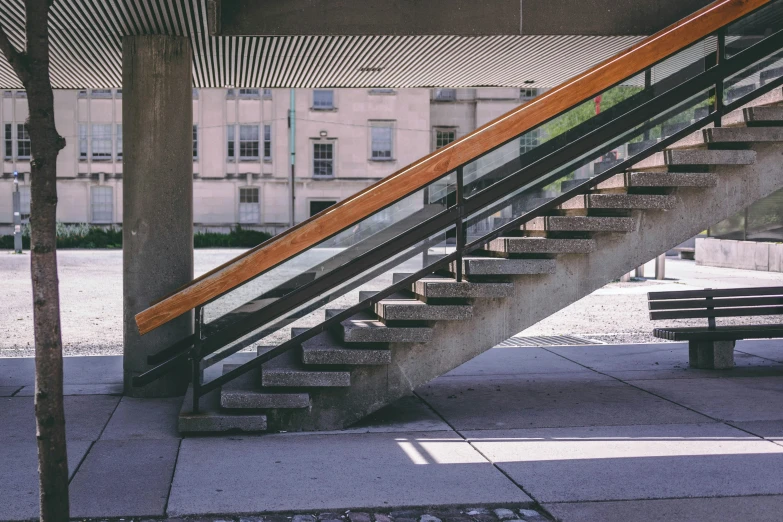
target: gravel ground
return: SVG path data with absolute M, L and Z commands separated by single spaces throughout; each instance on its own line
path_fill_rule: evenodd
M 660 342 L 650 335 L 654 325 L 648 319 L 646 292 L 653 291 L 732 287 L 783 285 L 783 274 L 696 266 L 693 261 L 667 260 L 667 281 L 639 280 L 628 283 L 612 283 L 526 330 L 520 335 L 575 335 L 610 343 Z M 122 349 L 122 253 L 118 251 L 63 250 L 58 252 L 62 311 L 63 338 L 66 355 L 120 354 Z M 34 352 L 29 254 L 18 255 L 2 252 L 0 256 L 0 302 L 4 303 L 4 309 L 0 316 L 0 357 L 31 356 Z M 239 254 L 241 250 L 231 249 L 195 250 L 195 273 L 199 275 Z M 214 316 L 239 303 L 239 295 L 220 300 L 206 314 Z M 769 320 L 765 318 L 724 319 L 720 324 L 760 323 Z M 701 325 L 703 320 L 658 321 L 655 326 L 694 324 Z M 337 308 L 356 299 L 357 290 L 327 306 Z M 398 273 L 414 271 L 419 260 L 414 259 L 395 269 Z M 390 274 L 384 274 L 363 289 L 390 282 Z M 285 332 L 265 339 L 264 344 L 278 342 L 288 336 L 286 327 Z M 317 315 L 296 321 L 295 326 L 314 324 Z M 263 282 L 258 282 L 253 293 L 269 285 Z M 280 277 L 290 274 L 292 269 L 280 270 Z M 302 260 L 301 264 L 312 266 L 314 260 Z M 652 273 L 652 265 L 648 265 L 647 274 Z

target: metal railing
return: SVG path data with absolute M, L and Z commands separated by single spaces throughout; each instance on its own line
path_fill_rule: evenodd
M 733 34 L 727 30 L 733 19 L 716 32 L 709 33 L 687 48 L 716 46 L 714 51 L 676 68 L 675 72 L 656 82 L 657 67 L 678 56 L 683 49 L 669 55 L 602 92 L 626 86 L 634 93 L 534 148 L 496 166 L 486 175 L 466 185 L 466 169 L 501 148 L 494 146 L 431 182 L 429 187 L 446 178 L 454 179 L 454 192 L 447 191 L 431 206 L 408 216 L 408 222 L 372 234 L 308 271 L 313 277 L 296 277 L 255 298 L 251 303 L 267 303 L 263 306 L 239 307 L 210 324 L 204 321 L 204 303 L 195 308 L 194 334 L 148 358 L 148 362 L 157 366 L 133 380 L 135 386 L 143 386 L 189 360 L 192 367 L 193 411 L 198 412 L 200 397 L 252 370 L 399 291 L 428 274 L 451 269 L 457 281 L 463 281 L 463 258 L 536 217 L 547 215 L 572 198 L 586 193 L 599 183 L 630 168 L 707 125 L 721 126 L 722 116 L 783 85 L 783 76 L 752 83 L 754 77 L 783 61 L 783 30 L 778 29 L 770 34 Z M 335 314 L 211 381 L 203 383 L 203 369 L 356 288 L 404 260 L 422 255 L 422 268 Z M 542 190 L 617 148 L 631 149 L 628 143 L 646 144 L 583 181 L 571 179 L 569 188 L 504 218 L 502 224 L 471 238 L 467 229 L 509 207 L 540 194 Z M 776 0 L 738 20 L 773 18 L 773 27 L 783 28 L 783 0 Z M 426 256 L 431 246 L 442 243 L 441 236 L 453 239 L 454 250 L 434 259 Z M 733 85 L 750 80 L 755 89 L 733 97 L 726 94 L 727 81 Z M 539 129 L 578 108 L 587 100 L 579 100 L 573 106 L 527 132 Z M 662 132 L 667 121 L 687 116 L 669 136 Z

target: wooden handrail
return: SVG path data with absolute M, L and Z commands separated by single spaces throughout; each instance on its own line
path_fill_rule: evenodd
M 278 235 L 196 279 L 184 287 L 153 304 L 135 316 L 139 332 L 143 335 L 190 310 L 205 303 L 369 216 L 378 210 L 422 188 L 432 181 L 494 148 L 645 69 L 750 12 L 766 4 L 772 0 L 717 0 L 711 4 L 528 102 L 318 214 Z

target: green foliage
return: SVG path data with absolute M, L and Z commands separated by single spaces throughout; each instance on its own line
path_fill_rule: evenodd
M 208 232 L 199 232 L 194 235 L 194 248 L 217 248 L 234 247 L 251 248 L 269 239 L 271 235 L 265 232 L 244 229 L 239 225 L 228 234 Z
M 551 139 L 571 129 L 595 116 L 595 103 L 593 98 L 577 106 L 547 123 L 543 127 L 543 134 L 546 139 Z M 601 111 L 607 110 L 626 99 L 642 91 L 642 87 L 626 86 L 620 85 L 608 90 L 601 95 L 601 100 L 600 105 Z
M 57 222 L 57 249 L 115 249 L 122 248 L 122 231 L 120 227 L 98 227 L 87 224 L 66 224 Z M 265 241 L 272 236 L 268 233 L 251 230 L 247 230 L 238 226 L 228 234 L 214 233 L 198 233 L 194 235 L 194 248 L 218 248 L 235 247 L 248 248 L 253 247 Z M 0 236 L 0 250 L 11 250 L 15 247 L 13 235 Z M 30 236 L 29 225 L 24 225 L 23 230 L 23 249 L 30 250 Z

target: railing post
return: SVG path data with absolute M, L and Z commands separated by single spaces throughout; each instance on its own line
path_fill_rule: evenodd
M 201 351 L 202 341 L 203 319 L 203 306 L 198 306 L 195 310 L 194 332 L 195 338 L 190 354 L 192 373 L 193 403 L 192 408 L 192 413 L 198 413 L 201 393 L 202 376 L 201 367 Z
M 724 80 L 722 76 L 716 80 L 715 88 L 714 117 L 714 127 L 722 127 L 722 121 L 724 102 L 723 104 L 724 88 Z M 725 46 L 726 32 L 726 28 L 724 27 L 718 30 L 717 35 L 716 67 L 721 67 L 726 59 Z
M 463 281 L 463 251 L 466 241 L 463 219 L 464 203 L 463 168 L 461 165 L 456 171 L 456 202 L 458 213 L 455 226 L 457 259 L 456 260 L 456 280 L 460 282 Z

